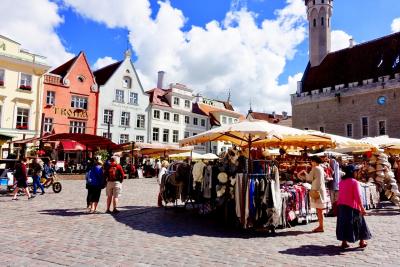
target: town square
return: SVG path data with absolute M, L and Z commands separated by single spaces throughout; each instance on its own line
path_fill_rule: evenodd
M 400 1 L 391 0 L 270 0 L 3 0 L 0 10 L 0 109 L 0 266 L 388 266 L 398 266 L 400 201 Z

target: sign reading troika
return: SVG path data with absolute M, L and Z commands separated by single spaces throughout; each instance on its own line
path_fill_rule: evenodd
M 66 108 L 53 107 L 54 113 L 55 115 L 59 115 L 69 117 L 84 119 L 88 119 L 88 115 L 87 110 L 78 109 Z

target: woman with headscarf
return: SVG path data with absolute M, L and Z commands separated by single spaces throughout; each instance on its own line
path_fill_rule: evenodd
M 339 184 L 338 209 L 336 235 L 338 240 L 342 241 L 341 248 L 345 249 L 349 247 L 348 242 L 354 243 L 359 240 L 359 244 L 360 248 L 364 248 L 368 245 L 365 240 L 371 239 L 371 234 L 364 218 L 366 212 L 362 203 L 359 183 L 354 178 L 354 176 L 356 169 L 352 164 L 344 167 L 345 174 Z

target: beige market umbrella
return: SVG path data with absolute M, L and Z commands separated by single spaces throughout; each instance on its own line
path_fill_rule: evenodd
M 360 140 L 370 143 L 380 148 L 387 150 L 400 150 L 400 139 L 394 138 L 390 138 L 389 136 L 385 135 L 381 136 L 373 137 L 367 137 Z
M 307 132 L 324 136 L 331 138 L 334 144 L 334 149 L 332 149 L 332 151 L 340 153 L 350 153 L 358 151 L 366 151 L 375 150 L 379 147 L 371 143 L 364 140 L 359 140 L 341 136 L 327 133 L 323 133 L 319 131 L 311 130 L 307 130 Z
M 174 159 L 191 158 L 192 160 L 203 159 L 203 155 L 195 152 L 189 152 L 191 151 L 187 152 L 186 152 L 174 154 L 169 155 L 169 158 Z

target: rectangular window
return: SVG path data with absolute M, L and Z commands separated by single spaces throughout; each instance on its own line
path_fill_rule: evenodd
M 144 136 L 137 135 L 136 138 L 136 142 L 140 142 L 143 143 L 144 141 Z
M 158 142 L 159 140 L 159 128 L 153 128 L 153 131 L 152 140 Z
M 180 104 L 180 99 L 178 97 L 174 97 L 173 104 L 177 106 L 181 105 Z
M 117 102 L 124 103 L 124 90 L 122 90 L 116 89 L 115 100 Z
M 324 133 L 325 131 L 324 127 L 320 127 L 319 130 L 320 128 L 320 132 Z
M 29 109 L 19 108 L 17 108 L 17 116 L 16 125 L 16 129 L 26 130 L 28 129 L 29 115 Z
M 80 109 L 84 109 L 86 110 L 88 105 L 88 101 L 87 97 L 76 96 L 72 96 L 71 99 L 71 107 L 73 108 Z
M 307 127 L 305 127 L 304 130 L 309 130 L 309 128 Z
M 353 137 L 353 124 L 347 124 L 346 127 L 346 136 L 349 137 Z
M 232 124 L 233 123 L 233 119 L 231 118 L 229 118 L 228 121 L 229 124 Z
M 106 110 L 108 109 L 104 110 L 103 122 L 106 124 L 110 123 L 112 126 L 113 122 L 113 110 Z
M 190 124 L 190 120 L 189 116 L 185 116 L 185 124 Z
M 103 132 L 103 136 L 104 138 L 108 138 L 108 139 L 112 140 L 112 135 L 111 131 L 108 135 L 108 132 Z
M 44 121 L 43 130 L 45 133 L 49 133 L 52 132 L 53 128 L 53 118 L 44 118 Z
M 185 108 L 190 108 L 190 101 L 189 100 L 185 100 L 184 104 L 185 102 Z
M 379 135 L 384 135 L 388 134 L 386 132 L 386 121 L 378 121 L 378 129 Z
M 81 121 L 70 121 L 70 133 L 85 133 L 86 123 Z
M 178 143 L 179 139 L 179 131 L 177 130 L 173 130 L 173 134 L 172 138 L 173 136 L 172 140 L 173 138 L 173 143 Z
M 198 133 L 193 133 L 193 136 L 196 136 L 197 134 Z
M 129 104 L 133 104 L 137 105 L 138 103 L 138 94 L 133 92 L 130 92 L 129 97 Z
M 19 88 L 25 90 L 31 90 L 32 88 L 32 75 L 21 73 L 20 81 L 20 85 Z
M 129 126 L 130 124 L 130 112 L 121 112 L 121 126 Z
M 5 70 L 4 69 L 0 69 L 0 86 L 4 86 L 5 72 Z
M 174 122 L 180 123 L 179 122 L 179 114 L 174 114 L 173 117 Z
M 362 136 L 364 137 L 369 135 L 369 130 L 368 117 L 362 117 L 361 121 L 362 127 Z
M 160 111 L 158 110 L 154 110 L 153 113 L 153 118 L 158 119 L 160 119 Z
M 139 114 L 137 116 L 137 122 L 136 127 L 139 128 L 144 129 L 145 127 L 145 115 Z
M 193 125 L 198 125 L 198 118 L 193 118 Z
M 190 132 L 186 131 L 184 133 L 184 138 L 188 138 L 190 136 Z
M 165 120 L 169 121 L 170 119 L 170 113 L 168 112 L 164 112 L 164 120 Z
M 55 92 L 53 91 L 47 91 L 46 100 L 46 104 L 49 105 L 55 105 Z
M 205 119 L 201 119 L 201 126 L 204 127 L 206 126 L 206 123 Z
M 222 119 L 222 124 L 226 124 L 227 122 L 227 118 L 223 116 Z
M 169 141 L 169 129 L 164 129 L 163 132 L 163 142 L 164 142 L 168 143 Z
M 129 134 L 121 134 L 120 137 L 120 144 L 128 143 L 129 141 Z

